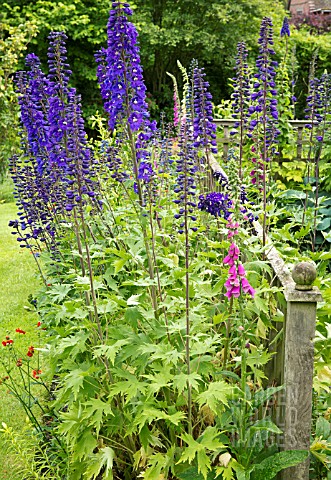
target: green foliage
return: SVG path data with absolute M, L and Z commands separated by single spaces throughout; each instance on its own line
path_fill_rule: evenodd
M 187 68 L 193 57 L 205 66 L 210 82 L 213 95 L 218 102 L 228 94 L 227 78 L 232 75 L 233 60 L 237 43 L 245 38 L 250 49 L 254 49 L 261 19 L 266 15 L 273 16 L 276 32 L 280 31 L 281 22 L 285 12 L 280 4 L 272 4 L 267 0 L 242 0 L 238 2 L 223 1 L 189 0 L 178 2 L 170 0 L 160 2 L 140 0 L 136 0 L 130 4 L 134 9 L 134 21 L 138 29 L 141 52 L 147 86 L 153 97 L 148 99 L 154 109 L 152 114 L 157 116 L 158 110 L 153 99 L 157 99 L 157 106 L 169 108 L 172 103 L 172 82 L 167 78 L 166 71 L 178 75 L 177 59 Z M 93 55 L 106 41 L 106 26 L 111 2 L 100 0 L 64 0 L 60 3 L 54 0 L 40 0 L 33 2 L 29 0 L 8 0 L 4 6 L 6 18 L 11 25 L 19 25 L 24 17 L 38 26 L 39 34 L 32 46 L 33 51 L 46 61 L 44 47 L 46 38 L 50 31 L 64 30 L 69 38 L 69 59 L 73 72 L 73 82 L 82 95 L 85 114 L 90 115 L 101 109 L 101 100 L 95 80 L 96 68 Z
M 317 409 L 315 404 L 315 412 L 317 413 L 317 417 L 315 421 L 315 428 L 313 431 L 313 440 L 310 447 L 311 459 L 311 465 L 313 470 L 312 479 L 325 478 L 329 478 L 331 474 L 330 464 L 331 466 L 331 426 L 330 419 L 323 417 Z M 319 403 L 321 403 L 321 399 L 319 399 Z
M 12 75 L 17 69 L 20 58 L 25 50 L 27 49 L 27 45 L 37 33 L 37 27 L 33 22 L 29 21 L 13 26 L 5 19 L 3 21 L 0 16 L 0 56 L 1 60 L 0 73 L 0 135 L 2 139 L 0 146 L 0 182 L 3 181 L 7 169 L 9 157 L 19 148 L 19 139 L 17 130 L 18 126 L 18 107 L 12 77 Z

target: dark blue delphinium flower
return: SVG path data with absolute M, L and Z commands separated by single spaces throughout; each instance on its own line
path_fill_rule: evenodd
M 270 18 L 264 17 L 261 24 L 259 43 L 259 55 L 256 64 L 258 71 L 254 76 L 256 81 L 253 86 L 255 91 L 251 96 L 252 101 L 256 103 L 249 109 L 249 113 L 253 116 L 249 126 L 249 131 L 253 132 L 256 127 L 261 124 L 264 132 L 263 149 L 262 153 L 264 160 L 268 160 L 268 151 L 276 139 L 280 132 L 277 127 L 278 123 L 277 98 L 276 100 L 277 93 L 275 81 L 277 62 L 270 58 L 275 54 L 273 47 L 273 41 L 272 22 Z
M 92 153 L 91 149 L 87 145 L 86 134 L 84 128 L 84 122 L 81 111 L 80 96 L 76 94 L 76 90 L 72 88 L 68 90 L 68 103 L 66 107 L 66 150 L 67 148 L 66 162 L 64 170 L 64 184 L 66 187 L 66 195 L 67 199 L 66 206 L 66 211 L 71 211 L 75 205 L 84 204 L 83 196 L 86 195 L 93 199 L 96 195 L 98 188 L 97 182 L 93 179 L 95 175 L 93 170 Z
M 205 195 L 200 195 L 199 198 L 198 208 L 203 211 L 205 211 L 216 217 L 222 216 L 225 220 L 229 218 L 233 212 L 233 204 L 228 194 L 221 193 L 217 192 L 212 192 Z
M 219 171 L 214 171 L 213 173 L 213 177 L 216 178 L 216 179 L 221 187 L 223 188 L 227 188 L 228 186 L 228 179 L 226 175 L 223 172 Z
M 146 87 L 144 83 L 143 74 L 137 40 L 138 36 L 136 28 L 128 19 L 132 14 L 129 4 L 125 2 L 113 2 L 107 27 L 108 47 L 99 51 L 95 57 L 98 65 L 97 74 L 105 109 L 109 117 L 108 123 L 111 130 L 115 129 L 116 125 L 124 120 L 126 125 L 133 156 L 133 165 L 140 202 L 142 202 L 142 192 L 141 181 L 146 182 L 151 175 L 141 175 L 141 171 L 145 168 L 150 159 L 150 155 L 147 148 L 156 127 L 155 122 L 150 122 L 148 108 L 146 100 Z M 140 163 L 145 165 L 140 169 Z M 141 132 L 135 136 L 134 132 Z M 149 170 L 153 167 L 149 165 Z
M 20 217 L 22 231 L 27 227 L 31 238 L 48 241 L 53 240 L 57 215 L 63 216 L 82 200 L 82 195 L 94 199 L 96 186 L 91 168 L 93 161 L 90 149 L 86 146 L 86 136 L 78 98 L 74 89 L 69 88 L 68 83 L 70 71 L 66 60 L 65 35 L 59 31 L 50 35 L 50 48 L 48 52 L 50 73 L 47 79 L 41 70 L 39 60 L 33 53 L 27 57 L 27 64 L 30 69 L 29 73 L 20 73 L 18 79 L 19 101 L 21 109 L 21 120 L 23 125 L 22 138 L 22 160 L 13 159 L 12 173 L 15 186 L 15 194 L 21 210 Z
M 25 231 L 28 227 L 27 235 L 32 238 L 47 242 L 49 245 L 53 243 L 55 231 L 52 225 L 57 208 L 53 194 L 56 187 L 49 176 L 48 130 L 47 117 L 48 100 L 46 91 L 50 85 L 40 68 L 40 62 L 37 56 L 29 54 L 26 63 L 31 68 L 29 72 L 19 72 L 16 79 L 20 109 L 20 118 L 22 126 L 21 135 L 22 140 L 21 145 L 22 154 L 21 158 L 14 156 L 11 162 L 10 169 L 14 184 L 14 194 L 20 209 L 20 215 L 21 229 Z M 20 238 L 26 238 L 22 234 Z M 30 245 L 26 242 L 25 246 Z
M 202 68 L 195 67 L 193 71 L 194 99 L 194 118 L 193 122 L 194 142 L 194 147 L 203 147 L 208 151 L 209 149 L 212 153 L 217 154 L 216 131 L 216 126 L 213 121 L 212 110 L 212 96 L 208 90 L 209 84 L 205 79 L 205 74 Z
M 140 162 L 139 166 L 138 175 L 138 179 L 144 181 L 148 183 L 151 179 L 153 175 L 153 170 L 151 165 L 149 164 L 151 163 L 144 162 Z
M 290 35 L 290 29 L 288 19 L 289 18 L 285 17 L 284 18 L 282 26 L 280 33 L 281 38 L 282 37 L 286 36 L 289 37 Z
M 49 86 L 49 82 L 41 70 L 39 58 L 33 54 L 29 54 L 26 58 L 26 64 L 30 69 L 29 73 L 23 72 L 19 72 L 16 78 L 17 91 L 19 95 L 18 100 L 20 107 L 20 115 L 21 121 L 24 126 L 26 133 L 28 142 L 27 147 L 29 152 L 36 160 L 39 173 L 42 174 L 45 167 L 47 168 L 48 151 L 47 150 L 47 141 L 48 129 L 46 112 L 48 103 L 47 98 L 47 90 Z
M 118 2 L 113 2 L 107 27 L 108 47 L 99 51 L 96 56 L 98 67 L 97 73 L 103 99 L 105 109 L 109 115 L 109 126 L 112 131 L 115 127 L 117 122 L 126 117 L 132 131 L 136 131 L 141 128 L 145 120 L 149 117 L 146 100 L 146 89 L 143 78 L 143 72 L 140 60 L 139 48 L 137 44 L 137 39 L 138 35 L 135 26 L 128 20 L 127 16 L 131 16 L 132 12 L 128 3 Z

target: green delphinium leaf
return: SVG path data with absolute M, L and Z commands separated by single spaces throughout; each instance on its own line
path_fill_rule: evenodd
M 110 404 L 98 398 L 95 399 L 92 399 L 82 404 L 82 416 L 81 414 L 82 419 L 88 420 L 89 425 L 94 426 L 98 435 L 102 424 L 102 422 L 106 420 L 107 416 L 114 416 Z
M 179 396 L 187 387 L 188 383 L 190 384 L 193 389 L 198 390 L 199 386 L 198 382 L 202 380 L 201 376 L 195 372 L 192 372 L 192 373 L 188 375 L 184 373 L 176 375 L 173 378 L 173 385 L 178 391 Z
M 124 339 L 116 341 L 113 345 L 101 345 L 94 348 L 93 353 L 93 358 L 96 358 L 105 357 L 109 359 L 112 365 L 114 365 L 116 354 L 120 351 L 121 347 L 127 344 L 128 344 L 129 340 L 125 339 Z
M 102 470 L 102 478 L 105 480 L 112 480 L 113 478 L 112 467 L 113 469 L 113 461 L 115 457 L 115 453 L 113 449 L 109 447 L 102 447 L 97 453 L 92 455 L 89 459 L 88 466 L 84 476 L 84 478 L 93 480 L 97 478 Z
M 200 408 L 204 405 L 207 404 L 216 415 L 218 411 L 221 404 L 228 405 L 228 397 L 233 393 L 233 389 L 230 385 L 223 381 L 216 381 L 218 382 L 213 382 L 209 384 L 207 390 L 198 395 L 197 398 Z

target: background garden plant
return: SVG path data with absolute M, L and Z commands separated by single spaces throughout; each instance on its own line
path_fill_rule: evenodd
M 28 70 L 17 75 L 16 81 L 21 111 L 21 151 L 12 159 L 11 169 L 20 216 L 10 223 L 21 247 L 29 249 L 38 266 L 44 286 L 31 301 L 47 330 L 47 346 L 44 350 L 50 369 L 46 392 L 48 410 L 40 418 L 30 415 L 35 430 L 41 434 L 31 452 L 43 451 L 41 461 L 32 464 L 30 475 L 48 465 L 47 476 L 58 475 L 57 464 L 62 465 L 62 478 L 78 479 L 113 478 L 134 479 L 186 478 L 271 479 L 282 469 L 305 460 L 307 452 L 278 452 L 273 448 L 265 448 L 270 438 L 281 434 L 265 406 L 282 387 L 269 387 L 264 368 L 273 355 L 262 345 L 278 316 L 274 298 L 280 289 L 269 284 L 270 268 L 262 258 L 263 249 L 254 231 L 253 221 L 259 213 L 264 219 L 264 236 L 267 229 L 266 217 L 271 217 L 266 180 L 277 131 L 278 114 L 274 76 L 277 62 L 273 61 L 271 19 L 265 18 L 261 26 L 260 55 L 252 88 L 257 90 L 244 99 L 241 95 L 248 92 L 250 81 L 241 84 L 242 69 L 235 86 L 248 90 L 239 93 L 240 142 L 230 154 L 226 168 L 213 174 L 210 166 L 216 154 L 216 129 L 212 121 L 212 99 L 203 69 L 194 61 L 189 72 L 182 68 L 185 90 L 182 100 L 177 87 L 174 124 L 157 127 L 149 114 L 136 30 L 130 19 L 132 11 L 127 2 L 113 2 L 107 28 L 108 44 L 96 54 L 98 79 L 107 117 L 94 116 L 102 140 L 87 142 L 79 95 L 71 86 L 64 32 L 51 32 L 48 54 L 49 74 L 44 74 L 38 56 L 29 53 L 26 62 Z M 43 369 L 29 361 L 36 348 L 31 344 L 24 362 L 16 353 L 10 337 L 1 345 L 18 369 L 43 384 Z M 244 183 L 253 167 L 244 160 L 244 148 L 252 149 L 254 141 L 256 161 L 262 165 L 262 183 L 256 187 Z M 24 392 L 7 374 L 10 387 L 23 403 L 30 394 L 30 382 Z M 2 432 L 13 442 L 20 441 L 5 424 Z M 245 51 L 239 49 L 239 62 L 245 62 Z M 244 133 L 244 120 L 250 115 L 251 121 Z M 9 374 L 14 366 L 4 363 Z

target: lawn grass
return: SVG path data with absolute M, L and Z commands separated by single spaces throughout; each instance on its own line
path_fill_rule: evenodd
M 3 182 L 0 186 L 0 204 L 12 202 L 14 202 L 13 189 L 13 183 L 10 177 L 6 177 Z
M 23 353 L 37 338 L 36 326 L 38 319 L 35 313 L 24 308 L 28 303 L 28 296 L 39 288 L 40 282 L 37 276 L 34 261 L 28 250 L 20 248 L 8 225 L 8 221 L 16 218 L 17 207 L 13 201 L 10 182 L 7 180 L 0 188 L 0 343 L 8 332 L 13 339 L 22 342 Z M 19 432 L 25 420 L 26 416 L 20 404 L 4 385 L 0 385 L 0 425 L 4 422 Z M 14 464 L 18 460 L 6 454 L 0 435 L 0 480 L 21 480 L 25 477 L 12 473 Z M 25 336 L 14 333 L 17 327 L 27 331 Z M 4 347 L 0 344 L 0 355 L 5 355 Z M 0 379 L 4 376 L 0 364 Z

